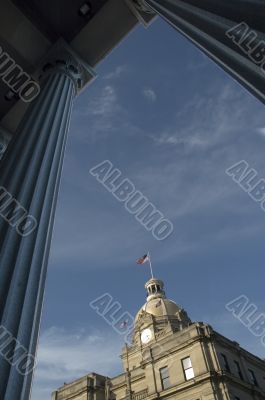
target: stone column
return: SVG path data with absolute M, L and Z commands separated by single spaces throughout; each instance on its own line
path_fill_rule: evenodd
M 38 338 L 48 258 L 56 204 L 67 135 L 74 97 L 82 85 L 82 66 L 75 57 L 64 49 L 59 55 L 58 50 L 42 68 L 42 87 L 39 95 L 27 112 L 1 161 L 0 170 L 0 323 L 0 400 L 28 400 L 30 396 L 34 360 Z
M 265 3 L 259 0 L 199 0 L 134 0 L 134 4 L 142 10 L 146 12 L 148 8 L 158 14 L 211 58 L 220 66 L 263 102 L 265 102 L 265 30 L 264 25 Z M 183 57 L 180 53 L 178 57 Z
M 11 137 L 11 134 L 5 130 L 0 126 L 0 161 L 3 156 L 4 152 L 5 152 Z

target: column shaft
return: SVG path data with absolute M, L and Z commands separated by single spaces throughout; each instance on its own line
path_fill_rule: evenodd
M 28 354 L 35 355 L 38 337 L 47 265 L 47 261 L 51 239 L 55 208 L 59 185 L 66 139 L 75 91 L 75 86 L 72 78 L 59 69 L 54 69 L 47 78 L 40 94 L 26 114 L 4 156 L 0 166 L 0 186 L 4 187 L 20 205 L 24 207 L 30 215 L 37 219 L 37 227 L 27 236 L 21 236 L 15 227 L 0 217 L 0 252 L 1 256 L 0 273 L 0 317 L 1 325 L 27 350 Z M 17 366 L 13 365 L 0 354 L 0 398 L 4 400 L 14 399 L 23 400 L 29 400 L 32 376 L 32 372 L 23 375 Z M 16 346 L 13 342 L 8 351 L 16 357 Z M 0 210 L 5 208 L 6 204 L 0 198 Z M 15 212 L 12 204 L 10 212 Z

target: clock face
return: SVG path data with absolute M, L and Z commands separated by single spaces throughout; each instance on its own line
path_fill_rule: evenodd
M 152 336 L 152 332 L 151 329 L 147 328 L 148 329 L 144 329 L 141 334 L 141 339 L 142 343 L 146 344 L 147 343 L 151 340 L 153 335 Z

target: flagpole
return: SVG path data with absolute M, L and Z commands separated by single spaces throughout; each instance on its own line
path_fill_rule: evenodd
M 151 273 L 151 277 L 154 278 L 153 273 L 152 267 L 151 260 L 150 252 L 148 250 L 148 257 L 150 268 Z

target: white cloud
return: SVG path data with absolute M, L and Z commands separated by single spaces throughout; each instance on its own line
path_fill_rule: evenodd
M 119 65 L 121 66 L 118 66 L 111 72 L 107 74 L 102 78 L 106 80 L 111 80 L 120 78 L 128 69 L 128 66 L 124 65 Z
M 264 137 L 265 137 L 265 127 L 261 127 L 257 129 L 257 132 Z
M 200 147 L 207 148 L 212 146 L 221 140 L 236 133 L 241 129 L 245 128 L 246 123 L 243 117 L 245 104 L 241 104 L 237 97 L 237 93 L 228 84 L 222 87 L 218 95 L 215 93 L 207 93 L 207 96 L 200 96 L 196 95 L 176 114 L 176 124 L 167 128 L 158 136 L 151 135 L 152 139 L 158 144 L 182 145 L 186 148 Z
M 201 54 L 201 60 L 196 62 L 193 61 L 195 60 L 191 60 L 187 62 L 187 70 L 194 72 L 194 71 L 198 71 L 199 69 L 203 69 L 207 67 L 209 65 L 209 61 L 210 62 L 208 57 L 202 53 Z
M 96 99 L 92 100 L 88 106 L 88 113 L 94 116 L 104 116 L 108 115 L 108 116 L 114 112 L 117 101 L 116 91 L 115 90 L 113 86 L 107 85 L 102 90 L 100 95 Z
M 80 126 L 79 135 L 79 139 L 85 139 L 91 141 L 91 139 L 101 139 L 109 134 L 115 124 L 115 121 L 119 118 L 122 111 L 119 103 L 116 88 L 112 85 L 108 84 L 103 87 L 92 96 L 86 93 L 83 94 L 85 101 L 83 100 L 82 104 L 74 109 L 73 116 L 73 124 L 75 123 Z M 87 125 L 87 121 L 89 121 L 89 126 Z
M 51 397 L 51 392 L 62 386 L 66 382 L 70 382 L 91 372 L 96 372 L 111 376 L 117 371 L 121 370 L 121 362 L 119 358 L 122 345 L 122 337 L 118 336 L 115 332 L 107 334 L 100 332 L 87 333 L 85 329 L 74 330 L 70 332 L 58 327 L 52 327 L 44 332 L 41 336 L 38 354 L 38 362 L 35 375 L 32 400 L 47 400 Z
M 207 146 L 207 141 L 202 139 L 195 136 L 191 137 L 179 137 L 175 135 L 172 135 L 168 133 L 164 133 L 159 137 L 157 138 L 153 136 L 151 136 L 154 140 L 156 143 L 161 144 L 183 145 L 194 146 L 199 146 L 203 147 Z
M 156 101 L 157 97 L 157 96 L 154 90 L 150 88 L 147 88 L 143 89 L 143 94 L 149 101 L 154 102 Z
M 119 106 L 115 87 L 109 84 L 104 86 L 99 90 L 92 96 L 86 93 L 83 94 L 85 99 L 80 106 L 76 107 L 73 112 L 73 117 L 78 119 L 83 118 L 87 118 L 89 117 L 95 121 L 103 119 L 109 119 L 119 110 Z M 86 97 L 89 99 L 86 101 Z
M 250 97 L 245 97 L 243 101 L 240 92 L 232 85 L 227 83 L 226 85 L 213 87 L 209 89 L 208 93 L 201 95 L 195 94 L 193 98 L 182 107 L 177 113 L 174 121 L 170 120 L 170 125 L 164 128 L 162 132 L 158 134 L 151 134 L 150 137 L 157 145 L 164 145 L 181 146 L 186 150 L 192 152 L 196 147 L 205 150 L 213 147 L 217 145 L 222 145 L 227 141 L 232 142 L 234 137 L 244 134 L 248 134 L 247 129 L 257 130 L 259 134 L 265 135 L 265 127 L 256 129 L 256 125 L 264 121 L 264 117 L 261 112 L 256 114 L 256 120 L 251 113 L 253 106 L 253 99 Z

